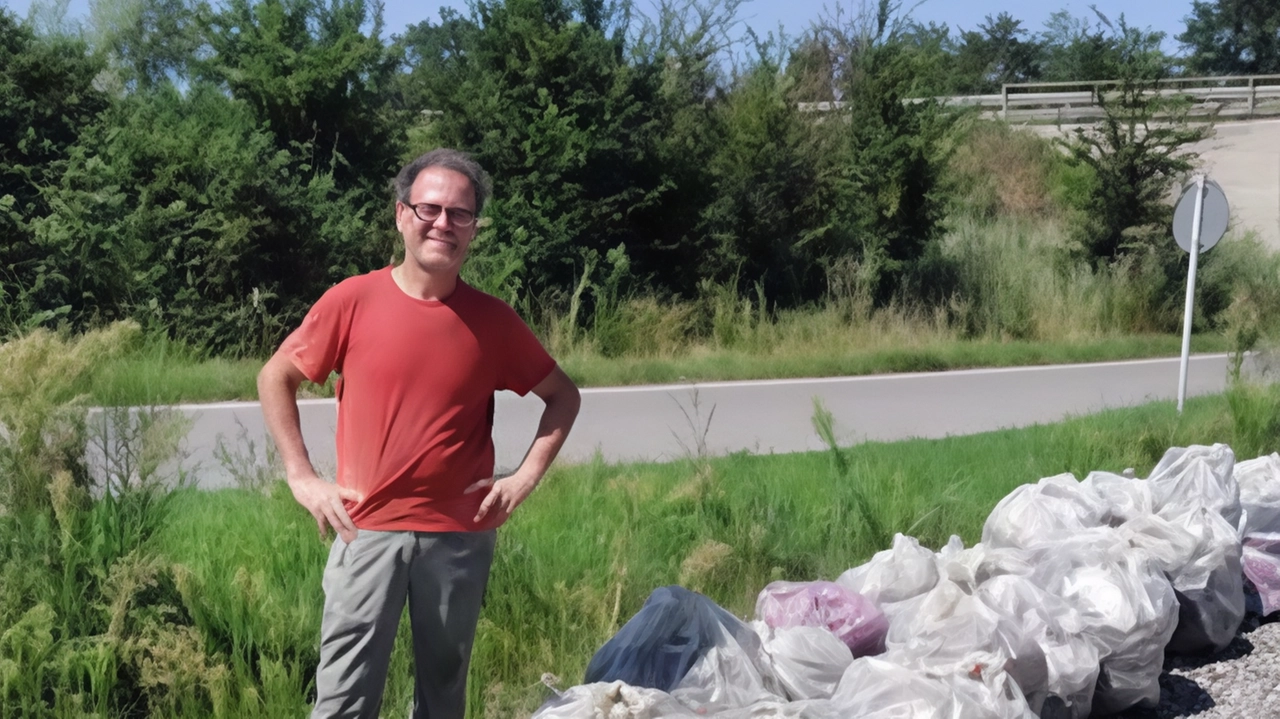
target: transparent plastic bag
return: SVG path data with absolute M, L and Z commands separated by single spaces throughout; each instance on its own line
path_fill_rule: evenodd
M 854 661 L 846 672 L 830 702 L 842 712 L 841 716 L 860 719 L 1034 719 L 1034 715 L 1024 700 L 1018 687 L 1003 671 L 996 669 L 949 674 L 932 674 L 916 668 L 908 668 L 877 657 L 863 657 Z
M 1144 552 L 1134 551 L 1118 531 L 1102 527 L 1073 533 L 1037 550 L 1036 574 L 1033 578 L 1047 593 L 1058 596 L 1078 612 L 1081 620 L 1080 634 L 1087 637 L 1099 651 L 1100 671 L 1093 704 L 1095 710 L 1111 714 L 1136 705 L 1154 706 L 1160 695 L 1158 679 L 1162 670 L 1164 650 L 1178 623 L 1178 603 L 1173 587 L 1151 557 Z
M 1117 533 L 1132 547 L 1145 553 L 1153 559 L 1159 568 L 1167 574 L 1171 574 L 1190 561 L 1197 550 L 1201 540 L 1189 531 L 1181 522 L 1173 522 L 1153 513 L 1134 518 L 1117 528 Z
M 1019 685 L 1029 705 L 1039 716 L 1057 719 L 1084 719 L 1090 715 L 1094 690 L 1099 671 L 1098 649 L 1082 633 L 1083 623 L 1078 613 L 1060 598 L 1046 592 L 1027 576 L 1007 574 L 991 578 L 978 588 L 975 596 L 985 604 L 1019 625 L 1024 636 L 1037 644 L 1044 656 L 1044 682 L 1034 682 L 1027 678 L 1020 680 Z M 1024 677 L 1029 673 L 1016 666 L 1009 671 L 1011 675 Z
M 1117 530 L 1131 546 L 1151 557 L 1173 585 L 1179 604 L 1179 624 L 1166 650 L 1176 654 L 1195 654 L 1219 651 L 1232 641 L 1245 613 L 1240 544 L 1235 531 L 1222 516 L 1203 506 L 1171 521 L 1154 514 L 1132 520 Z
M 1280 533 L 1280 452 L 1237 463 L 1234 468 L 1233 474 L 1238 484 L 1242 510 L 1246 515 L 1243 531 L 1244 535 L 1275 533 Z
M 619 681 L 603 683 L 591 683 L 573 687 L 548 700 L 533 714 L 531 719 L 692 719 L 700 716 L 681 704 L 670 695 L 660 690 L 631 686 Z
M 1242 513 L 1239 487 L 1234 477 L 1234 454 L 1228 445 L 1216 444 L 1210 447 L 1195 445 L 1185 448 L 1170 448 L 1152 471 L 1147 481 L 1151 487 L 1156 513 L 1171 520 L 1199 507 L 1209 508 L 1222 516 L 1233 527 L 1240 528 Z
M 923 594 L 934 587 L 938 580 L 938 570 L 933 551 L 921 546 L 915 538 L 896 533 L 891 549 L 879 551 L 866 563 L 846 571 L 837 580 L 838 584 L 873 601 L 887 615 L 890 611 L 887 605 Z
M 828 700 L 822 699 L 785 702 L 766 700 L 750 706 L 725 710 L 708 716 L 714 719 L 848 719 L 837 707 Z
M 948 543 L 937 554 L 940 576 L 958 584 L 971 593 L 980 585 L 996 576 L 1011 575 L 1029 576 L 1033 571 L 1030 554 L 1024 550 L 1015 548 L 996 549 L 980 543 L 966 549 L 961 539 L 953 534 Z
M 1042 693 L 1047 684 L 1047 669 L 1044 651 L 1033 637 L 1025 633 L 1018 622 L 984 603 L 981 599 L 950 580 L 943 580 L 930 592 L 903 603 L 905 610 L 891 626 L 884 658 L 905 667 L 923 670 L 931 675 L 948 676 L 1003 669 L 1022 687 Z
M 712 682 L 720 680 L 744 682 L 738 689 L 751 694 L 759 687 L 777 687 L 776 680 L 766 676 L 768 669 L 759 637 L 744 623 L 706 597 L 679 586 L 657 588 L 633 618 L 594 654 L 586 670 L 585 683 L 622 681 L 630 686 L 652 688 L 674 693 L 677 687 L 686 687 L 685 677 L 695 666 L 702 665 L 698 679 Z M 729 693 L 729 688 L 708 684 L 703 692 L 707 698 L 717 698 Z
M 1133 519 L 1154 513 L 1154 498 L 1150 484 L 1146 481 L 1107 472 L 1096 471 L 1090 473 L 1081 483 L 1081 487 L 1099 499 L 1105 508 L 1100 522 L 1105 525 L 1115 527 Z
M 848 666 L 854 658 L 847 645 L 825 628 L 804 626 L 774 628 L 758 620 L 751 625 L 761 637 L 765 652 L 772 664 L 773 672 L 785 690 L 787 697 L 793 701 L 830 698 Z
M 1280 609 L 1280 533 L 1250 535 L 1245 538 L 1242 558 L 1243 572 L 1257 591 L 1261 600 L 1263 616 L 1268 616 Z
M 1235 528 L 1220 515 L 1207 507 L 1180 517 L 1178 522 L 1199 540 L 1190 561 L 1168 574 L 1176 592 L 1180 607 L 1178 626 L 1167 647 L 1167 651 L 1178 654 L 1202 654 L 1223 650 L 1234 638 L 1245 615 L 1242 563 L 1242 547 Z
M 1001 500 L 989 515 L 983 527 L 982 544 L 992 549 L 1007 548 L 1032 549 L 1046 542 L 1054 542 L 1065 534 L 1103 525 L 1108 507 L 1094 493 L 1081 487 L 1080 483 L 1069 473 L 1041 479 L 1037 484 L 1022 485 Z
M 871 600 L 837 583 L 821 581 L 809 582 L 777 582 L 768 584 L 757 597 L 756 616 L 771 627 L 778 628 L 804 626 L 825 628 L 847 645 L 854 657 L 878 654 L 884 650 L 884 637 L 888 630 L 888 620 Z
M 713 715 L 724 710 L 746 707 L 764 702 L 775 702 L 786 699 L 785 691 L 779 682 L 756 634 L 748 628 L 749 637 L 739 634 L 727 635 L 703 654 L 670 693 L 682 704 L 700 715 Z
M 846 671 L 831 701 L 842 711 L 844 716 L 862 719 L 949 719 L 954 716 L 954 695 L 946 681 L 875 657 L 864 657 L 855 660 Z

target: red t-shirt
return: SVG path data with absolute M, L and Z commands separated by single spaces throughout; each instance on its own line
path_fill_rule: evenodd
M 445 301 L 428 301 L 409 297 L 395 284 L 390 267 L 343 281 L 324 294 L 281 348 L 310 380 L 322 383 L 332 371 L 338 371 L 337 483 L 363 492 L 364 501 L 345 504 L 356 527 L 373 530 L 474 531 L 481 528 L 472 521 L 487 492 L 462 493 L 471 483 L 494 475 L 494 451 L 492 439 L 493 397 L 496 390 L 511 390 L 523 396 L 550 374 L 556 363 L 510 306 L 461 282 Z

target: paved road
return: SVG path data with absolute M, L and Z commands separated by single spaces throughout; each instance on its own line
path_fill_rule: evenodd
M 1193 146 L 1203 161 L 1203 170 L 1222 186 L 1232 209 L 1234 228 L 1253 228 L 1269 247 L 1280 249 L 1280 120 L 1242 122 L 1224 122 L 1216 126 L 1214 136 Z
M 759 453 L 784 453 L 823 449 L 810 423 L 816 399 L 833 414 L 841 443 L 921 437 L 934 438 L 1056 421 L 1070 415 L 1176 397 L 1178 360 L 1173 359 L 835 378 L 585 389 L 580 418 L 561 456 L 567 462 L 587 462 L 598 452 L 606 461 L 669 460 L 703 452 L 714 456 L 741 450 Z M 224 403 L 177 407 L 191 422 L 184 463 L 203 486 L 211 488 L 233 485 L 235 472 L 246 474 L 265 463 L 268 445 L 257 403 Z M 533 436 L 541 404 L 536 398 L 499 393 L 494 434 L 499 470 L 515 468 Z M 300 407 L 305 438 L 321 471 L 332 470 L 334 459 L 333 431 L 336 414 L 333 400 L 304 400 Z M 1189 396 L 1219 392 L 1225 387 L 1226 355 L 1205 355 L 1192 358 L 1188 388 Z

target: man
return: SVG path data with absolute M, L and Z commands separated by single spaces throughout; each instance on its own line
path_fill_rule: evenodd
M 337 532 L 323 576 L 325 599 L 314 717 L 378 717 L 394 637 L 403 606 L 408 602 L 415 654 L 415 719 L 462 719 L 465 708 L 465 682 L 476 624 L 494 550 L 496 530 L 534 489 L 561 447 L 575 419 L 580 401 L 577 389 L 509 306 L 468 286 L 458 278 L 488 193 L 487 176 L 465 153 L 444 149 L 430 152 L 407 165 L 396 178 L 396 223 L 406 252 L 402 264 L 346 280 L 325 293 L 261 371 L 257 383 L 266 423 L 279 449 L 294 498 L 314 516 L 322 536 L 330 526 Z M 300 431 L 296 393 L 303 379 L 322 383 L 332 371 L 338 371 L 337 483 L 322 480 L 311 465 Z M 533 392 L 546 402 L 536 437 L 516 473 L 495 481 L 491 435 L 494 391 Z

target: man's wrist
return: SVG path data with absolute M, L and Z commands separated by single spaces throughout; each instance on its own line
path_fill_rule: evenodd
M 286 482 L 291 486 L 318 477 L 313 469 L 309 464 L 304 467 L 287 467 L 285 475 Z
M 522 483 L 530 493 L 538 486 L 542 478 L 542 474 L 526 470 L 518 471 L 512 477 Z

